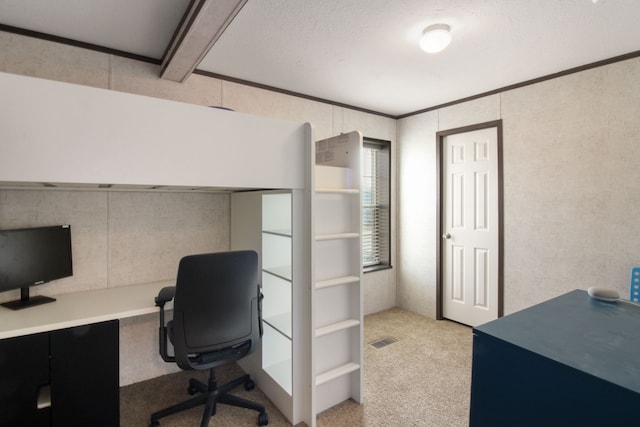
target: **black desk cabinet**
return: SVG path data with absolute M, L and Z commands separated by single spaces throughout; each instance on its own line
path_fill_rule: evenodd
M 50 411 L 48 407 L 37 411 L 37 401 L 40 390 L 49 384 L 49 333 L 44 333 L 0 340 L 0 425 L 4 427 L 15 426 L 49 426 Z
M 640 317 L 640 307 L 626 303 L 609 303 L 593 300 L 583 291 L 574 291 L 530 308 L 474 328 L 470 422 L 469 427 L 574 427 L 605 427 L 640 426 Z
M 68 426 L 117 427 L 119 423 L 119 328 L 117 319 L 107 322 L 97 323 L 65 329 L 0 340 L 0 427 L 28 426 Z M 39 395 L 42 401 L 39 410 L 38 405 Z M 50 400 L 46 397 L 50 389 Z

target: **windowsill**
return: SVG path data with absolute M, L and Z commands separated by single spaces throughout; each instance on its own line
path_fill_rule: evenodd
M 369 266 L 363 268 L 363 273 L 369 273 L 384 270 L 391 269 L 392 267 L 391 265 L 381 264 L 377 265 Z

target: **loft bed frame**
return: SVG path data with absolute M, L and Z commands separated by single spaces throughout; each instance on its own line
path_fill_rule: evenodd
M 305 145 L 312 138 L 310 125 L 250 115 L 242 113 L 96 88 L 4 73 L 0 73 L 0 127 L 3 141 L 0 147 L 0 184 L 5 187 L 30 185 L 122 189 L 226 190 L 249 189 L 304 189 Z

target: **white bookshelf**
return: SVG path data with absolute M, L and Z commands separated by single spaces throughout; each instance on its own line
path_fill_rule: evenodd
M 308 251 L 304 249 L 303 204 L 302 190 L 266 190 L 232 194 L 232 249 L 254 249 L 260 254 L 261 270 L 263 334 L 261 349 L 238 363 L 253 376 L 258 386 L 280 410 L 294 426 L 302 421 L 310 425 L 311 408 L 310 341 L 308 335 L 310 320 L 310 292 L 304 288 L 308 277 Z
M 363 331 L 361 244 L 361 194 L 360 189 L 362 136 L 358 131 L 315 142 L 313 157 L 311 203 L 312 231 L 311 246 L 312 291 L 313 413 L 317 414 L 347 399 L 361 402 L 363 393 L 362 351 Z
M 264 327 L 262 362 L 263 369 L 273 377 L 288 394 L 292 396 L 292 326 L 291 322 L 292 304 L 292 288 L 293 284 L 292 273 L 292 196 L 290 192 L 284 193 L 270 193 L 262 194 L 262 282 L 264 299 L 262 308 Z

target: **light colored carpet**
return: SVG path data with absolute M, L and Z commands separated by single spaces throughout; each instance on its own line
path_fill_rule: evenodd
M 471 328 L 447 321 L 436 321 L 399 309 L 395 308 L 364 317 L 365 349 L 364 357 L 365 387 L 364 402 L 360 405 L 350 399 L 320 414 L 317 419 L 317 427 L 398 426 L 459 427 L 468 426 L 471 368 L 472 335 Z M 188 378 L 196 376 L 205 382 L 207 372 L 180 372 L 121 388 L 121 427 L 147 427 L 151 413 L 188 397 L 186 391 Z M 257 412 L 219 405 L 218 412 L 211 420 L 209 426 L 257 426 Z M 240 386 L 233 394 L 265 403 L 269 417 L 269 427 L 292 426 L 260 390 L 246 391 Z M 163 427 L 190 427 L 199 425 L 202 407 L 160 420 Z M 243 374 L 238 366 L 218 370 L 219 384 Z M 386 337 L 396 338 L 397 342 L 378 349 L 368 344 Z

